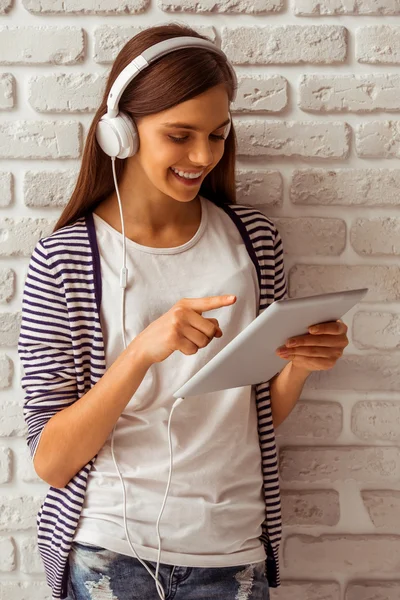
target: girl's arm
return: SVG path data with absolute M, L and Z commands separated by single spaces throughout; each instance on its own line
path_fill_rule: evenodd
M 63 488 L 81 468 L 85 466 L 98 452 L 104 444 L 121 414 L 141 383 L 150 365 L 144 361 L 135 338 L 109 368 L 97 383 L 85 394 L 71 405 L 54 415 L 44 427 L 34 458 L 34 466 L 38 476 L 53 487 Z
M 278 427 L 288 416 L 293 409 L 299 399 L 306 380 L 311 372 L 295 366 L 290 361 L 280 373 L 274 376 L 270 381 L 270 388 L 271 406 L 274 428 Z
M 141 383 L 149 367 L 149 361 L 144 361 L 142 352 L 134 339 L 126 349 L 92 388 L 80 398 L 78 394 L 74 354 L 69 321 L 70 317 L 63 285 L 63 278 L 55 256 L 55 266 L 53 267 L 50 255 L 40 239 L 31 256 L 23 292 L 21 325 L 18 343 L 18 352 L 24 373 L 20 383 L 25 393 L 23 411 L 28 428 L 27 441 L 36 472 L 45 481 L 55 487 L 64 487 L 79 470 L 89 463 L 103 445 L 125 407 Z
M 271 406 L 274 426 L 277 427 L 290 413 L 299 398 L 307 377 L 314 371 L 320 371 L 332 369 L 348 344 L 347 332 L 348 328 L 342 321 L 318 324 L 309 328 L 309 333 L 287 340 L 285 346 L 280 347 L 276 352 L 279 356 L 290 361 L 280 373 L 270 380 Z

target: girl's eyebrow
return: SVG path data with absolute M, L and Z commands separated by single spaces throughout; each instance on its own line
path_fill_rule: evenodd
M 192 125 L 186 123 L 178 122 L 173 123 L 171 122 L 168 122 L 161 124 L 166 127 L 177 128 L 181 128 L 188 129 L 196 131 L 200 131 L 200 129 Z M 230 122 L 230 121 L 229 117 L 228 119 L 214 129 L 218 129 L 226 125 Z

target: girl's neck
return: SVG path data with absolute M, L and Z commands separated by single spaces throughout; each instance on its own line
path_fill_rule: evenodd
M 174 211 L 168 210 L 168 217 L 165 212 L 165 223 L 158 213 L 153 220 L 151 211 L 147 212 L 141 206 L 141 210 L 136 210 L 134 205 L 125 206 L 121 196 L 126 238 L 143 245 L 154 247 L 174 247 L 183 244 L 191 239 L 195 234 L 200 225 L 201 219 L 201 204 L 199 195 L 189 202 L 180 203 L 175 200 L 178 210 Z M 98 205 L 94 212 L 116 230 L 122 233 L 117 195 L 114 193 Z

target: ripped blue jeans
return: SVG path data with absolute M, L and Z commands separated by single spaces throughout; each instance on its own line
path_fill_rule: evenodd
M 69 565 L 68 600 L 159 600 L 154 580 L 137 559 L 110 551 L 100 547 L 74 542 L 69 555 Z M 165 592 L 165 600 L 269 600 L 269 586 L 264 572 L 265 562 L 259 562 L 241 566 L 217 568 L 195 568 L 160 564 L 159 579 Z M 148 566 L 155 572 L 156 563 L 147 561 Z

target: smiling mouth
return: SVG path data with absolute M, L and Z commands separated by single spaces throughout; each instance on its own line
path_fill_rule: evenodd
M 203 172 L 202 175 L 194 178 L 189 178 L 183 177 L 176 173 L 170 166 L 169 170 L 174 177 L 180 182 L 185 185 L 189 186 L 193 186 L 202 182 L 204 174 Z
M 205 169 L 204 169 L 200 171 L 187 171 L 183 169 L 178 169 L 174 167 L 169 167 L 172 171 L 180 176 L 181 176 L 180 173 L 184 173 L 186 175 L 190 175 L 193 177 L 185 177 L 188 179 L 197 179 L 203 175 L 205 171 Z

